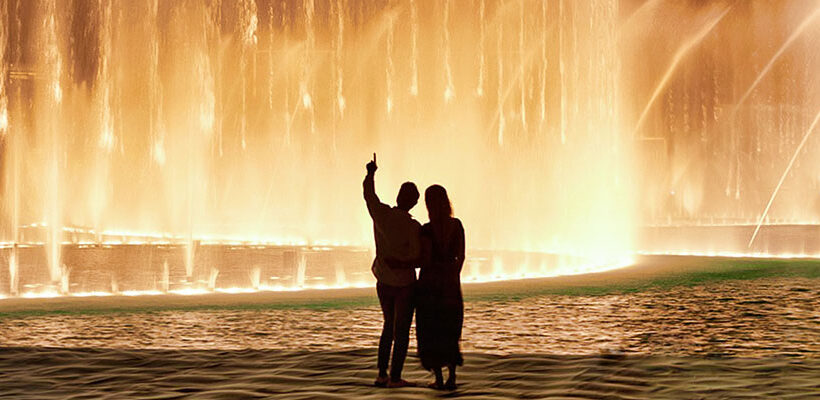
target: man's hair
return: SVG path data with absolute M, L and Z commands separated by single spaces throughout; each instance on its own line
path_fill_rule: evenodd
M 418 190 L 416 186 L 413 182 L 406 182 L 401 185 L 396 201 L 397 201 L 397 206 L 402 209 L 409 210 L 413 208 L 417 203 L 420 195 Z

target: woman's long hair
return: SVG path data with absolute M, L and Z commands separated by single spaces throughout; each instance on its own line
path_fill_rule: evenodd
M 442 221 L 449 217 L 453 216 L 451 203 L 445 188 L 437 184 L 428 187 L 425 192 L 425 201 L 428 212 L 429 219 L 431 223 Z

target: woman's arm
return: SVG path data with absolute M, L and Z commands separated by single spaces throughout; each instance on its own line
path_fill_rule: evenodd
M 427 267 L 431 264 L 432 256 L 432 241 L 430 237 L 423 233 L 420 236 L 420 249 L 418 263 L 418 267 L 423 269 Z
M 465 235 L 463 225 L 459 219 L 455 219 L 456 224 L 456 228 L 454 233 L 455 237 L 455 262 L 460 274 L 465 260 Z

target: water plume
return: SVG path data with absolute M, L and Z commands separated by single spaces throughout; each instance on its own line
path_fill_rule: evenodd
M 811 135 L 820 121 L 820 112 L 819 110 L 814 119 L 808 128 L 802 139 L 795 150 L 771 195 L 764 210 L 760 216 L 750 239 L 748 243 L 748 247 L 751 248 L 763 223 L 766 218 L 771 207 L 780 189 L 787 177 L 799 155 Z
M 817 19 L 817 4 L 802 2 L 688 2 L 621 0 L 478 0 L 474 1 L 258 0 L 191 2 L 148 0 L 26 1 L 0 2 L 0 114 L 2 202 L 0 213 L 0 294 L 43 295 L 61 292 L 200 293 L 209 289 L 235 291 L 371 285 L 366 253 L 372 244 L 372 226 L 361 199 L 362 161 L 379 154 L 378 192 L 388 203 L 401 183 L 413 179 L 421 188 L 437 182 L 447 187 L 466 229 L 470 257 L 464 275 L 473 281 L 576 273 L 626 264 L 659 226 L 671 237 L 659 251 L 742 252 L 724 241 L 710 248 L 686 247 L 704 225 L 715 231 L 742 226 L 739 245 L 744 246 L 774 185 L 777 204 L 765 210 L 761 225 L 820 223 L 820 213 L 806 205 L 816 194 L 816 159 L 795 160 L 783 182 L 779 173 L 815 116 L 816 41 L 805 40 Z M 769 230 L 754 241 L 754 252 L 767 250 Z M 304 259 L 285 263 L 284 252 L 298 252 Z M 791 254 L 811 254 L 811 247 L 782 250 Z M 412 211 L 421 222 L 427 219 L 422 205 Z M 812 133 L 800 152 L 813 146 Z M 211 267 L 220 272 L 211 284 Z
M 667 84 L 681 62 L 691 50 L 697 46 L 717 25 L 727 14 L 732 9 L 731 5 L 723 7 L 725 8 L 705 23 L 695 34 L 683 41 L 681 45 L 675 53 L 669 65 L 653 91 L 646 105 L 641 112 L 633 130 L 632 137 L 636 136 L 642 127 L 647 116 L 659 95 L 663 92 Z
M 816 18 L 820 17 L 820 5 L 818 5 L 814 11 L 805 18 L 775 53 L 769 61 L 755 78 L 752 83 L 740 97 L 733 110 L 733 115 L 739 110 L 740 106 L 744 103 L 766 75 L 768 74 L 772 67 L 779 59 L 786 50 L 809 28 Z

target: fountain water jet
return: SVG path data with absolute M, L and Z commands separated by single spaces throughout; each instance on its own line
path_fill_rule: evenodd
M 772 193 L 767 204 L 756 225 L 753 233 L 748 243 L 748 247 L 751 248 L 764 221 L 783 183 L 788 175 L 800 153 L 820 120 L 820 110 L 818 112 L 796 149 L 779 180 Z
M 450 18 L 450 11 L 453 6 L 450 0 L 444 0 L 444 6 L 443 19 L 444 67 L 445 79 L 446 83 L 444 93 L 445 104 L 451 101 L 455 95 L 455 88 L 453 82 L 453 78 L 451 66 L 451 51 L 450 30 L 449 26 Z
M 344 116 L 346 106 L 344 94 L 344 71 L 343 66 L 344 44 L 345 16 L 345 9 L 343 0 L 336 0 L 335 4 L 336 8 L 337 17 L 336 21 L 337 29 L 334 50 L 334 69 L 335 77 L 334 82 L 336 86 L 336 105 L 334 113 L 339 113 L 334 118 L 332 145 L 335 152 L 337 149 L 338 132 L 340 121 Z
M 167 260 L 164 260 L 162 268 L 162 273 L 161 277 L 160 282 L 161 289 L 163 293 L 168 293 L 170 288 L 170 268 Z
M 526 100 L 526 89 L 527 83 L 525 77 L 525 66 L 526 68 L 524 44 L 525 40 L 524 35 L 525 23 L 525 5 L 522 0 L 519 5 L 519 21 L 518 42 L 519 64 L 518 73 L 521 78 L 515 80 L 520 82 L 519 103 L 519 108 L 520 120 L 524 131 L 527 131 L 527 115 L 526 111 L 527 107 Z M 542 48 L 547 44 L 542 42 L 540 48 Z
M 564 56 L 559 56 L 559 60 L 560 94 L 560 125 L 559 129 L 561 141 L 562 144 L 566 143 L 566 108 L 565 99 L 567 94 L 566 89 Z M 559 0 L 558 21 L 559 25 L 563 26 L 565 17 L 564 6 L 564 0 Z M 559 55 L 564 54 L 564 38 L 563 29 L 558 29 L 558 49 Z
M 781 46 L 757 76 L 753 82 L 736 103 L 732 113 L 733 117 L 737 112 L 742 104 L 746 101 L 751 94 L 770 70 L 775 63 L 788 48 L 810 27 L 812 22 L 817 18 L 820 17 L 820 6 L 819 4 L 815 11 L 808 15 Z
M 485 0 L 480 0 L 479 7 L 479 44 L 480 46 L 478 51 L 479 55 L 479 76 L 476 90 L 476 94 L 480 97 L 484 95 L 484 89 L 486 76 L 485 53 L 485 32 L 486 28 L 485 13 Z M 413 46 L 414 48 L 414 66 L 415 64 L 416 40 L 414 34 Z M 416 78 L 414 78 L 414 87 L 417 87 Z M 416 74 L 414 71 L 414 77 Z M 415 15 L 415 10 L 413 14 Z M 413 5 L 415 7 L 414 2 Z
M 308 112 L 309 118 L 309 131 L 311 135 L 315 133 L 316 125 L 312 94 L 312 84 L 310 79 L 314 66 L 314 55 L 316 43 L 316 37 L 314 17 L 315 17 L 315 4 L 314 0 L 303 0 L 303 8 L 306 36 L 305 48 L 303 54 L 303 62 L 299 84 L 300 92 L 300 98 L 303 108 Z
M 98 235 L 97 242 L 102 241 L 99 235 L 104 229 L 102 225 L 103 213 L 107 205 L 107 198 L 106 193 L 110 178 L 108 174 L 110 159 L 110 154 L 114 147 L 116 140 L 112 115 L 113 89 L 113 75 L 111 69 L 113 64 L 113 13 L 111 4 L 106 4 L 99 0 L 97 5 L 101 8 L 100 19 L 98 23 L 100 48 L 99 65 L 96 78 L 99 83 L 96 87 L 97 107 L 99 117 L 98 126 L 98 151 L 94 151 L 95 167 L 89 204 L 92 226 Z
M 257 39 L 257 32 L 258 20 L 256 2 L 251 0 L 245 0 L 239 3 L 239 34 L 241 38 L 242 45 L 240 57 L 240 70 L 242 94 L 241 99 L 241 115 L 240 132 L 241 148 L 244 150 L 247 146 L 247 136 L 248 92 L 247 94 L 248 86 L 247 77 L 251 75 L 248 64 L 252 61 L 253 65 L 253 81 L 255 81 L 256 61 L 255 62 Z
M 814 11 L 805 18 L 779 48 L 750 85 L 733 107 L 730 118 L 733 126 L 738 112 L 746 101 L 781 56 L 811 25 L 814 19 L 820 16 L 820 7 L 817 7 Z M 735 167 L 734 173 L 736 185 L 735 190 L 735 197 L 740 198 L 740 151 L 736 148 Z M 750 248 L 754 240 L 760 227 L 761 222 L 758 223 L 749 243 Z M 768 206 L 762 216 L 761 214 L 761 221 L 768 212 Z M 730 189 L 729 185 L 732 181 L 727 181 L 727 194 Z M 774 200 L 774 193 L 771 199 Z M 737 138 L 732 138 L 736 142 Z
M 0 137 L 7 135 L 9 117 L 8 116 L 8 99 L 6 83 L 8 72 L 7 64 L 5 58 L 5 51 L 8 42 L 9 28 L 10 23 L 8 10 L 9 2 L 3 2 L 0 6 Z
M 719 13 L 709 21 L 691 37 L 683 42 L 674 55 L 671 62 L 652 93 L 646 105 L 640 115 L 633 130 L 632 136 L 636 137 L 644 122 L 656 99 L 663 91 L 667 83 L 677 68 L 682 59 L 705 38 L 708 33 L 712 31 L 731 9 L 731 6 L 727 6 Z
M 497 125 L 497 142 L 500 147 L 504 144 L 504 139 L 506 120 L 505 118 L 504 105 L 505 96 L 502 95 L 503 91 L 503 85 L 499 84 L 497 87 L 497 107 L 498 122 Z M 498 82 L 504 82 L 504 63 L 502 58 L 503 50 L 503 29 L 500 29 L 497 34 L 497 43 L 496 50 L 498 54 L 497 57 L 497 76 Z M 503 8 L 503 0 L 502 1 L 502 10 Z
M 60 36 L 57 23 L 57 0 L 50 0 L 44 4 L 43 16 L 44 20 L 42 38 L 45 49 L 43 64 L 47 69 L 45 73 L 44 103 L 46 114 L 42 117 L 44 138 L 48 144 L 44 182 L 46 183 L 44 211 L 47 228 L 46 251 L 50 274 L 51 282 L 64 292 L 68 289 L 67 276 L 63 278 L 64 269 L 61 262 L 62 235 L 61 184 L 60 174 L 63 155 L 60 132 L 61 126 L 61 109 L 63 98 L 62 80 L 63 63 L 58 41 Z
M 360 199 L 361 160 L 376 151 L 385 164 L 379 183 L 380 194 L 411 178 L 422 187 L 437 182 L 447 186 L 468 232 L 470 277 L 476 281 L 588 271 L 590 266 L 619 265 L 638 248 L 635 232 L 670 208 L 668 224 L 757 222 L 759 208 L 750 197 L 720 202 L 708 174 L 724 172 L 725 158 L 739 156 L 749 167 L 760 165 L 758 187 L 772 186 L 764 166 L 783 163 L 776 150 L 791 151 L 816 110 L 808 110 L 814 59 L 794 42 L 769 71 L 773 89 L 748 100 L 749 118 L 727 127 L 720 118 L 757 71 L 734 67 L 740 59 L 756 65 L 760 46 L 780 46 L 765 36 L 773 20 L 773 38 L 788 36 L 816 8 L 793 3 L 734 2 L 728 15 L 718 15 L 729 2 L 651 3 L 651 7 L 699 18 L 692 33 L 668 39 L 670 55 L 688 45 L 675 61 L 633 57 L 633 52 L 653 48 L 638 40 L 623 40 L 624 9 L 639 8 L 631 24 L 643 24 L 640 0 L 421 2 L 346 0 L 260 0 L 189 2 L 91 0 L 57 3 L 54 41 L 47 40 L 46 3 L 19 1 L 0 4 L 13 14 L 3 55 L 8 119 L 2 156 L 4 242 L 21 244 L 0 248 L 0 292 L 16 277 L 22 291 L 58 285 L 51 273 L 71 269 L 70 291 L 175 292 L 196 293 L 210 286 L 251 285 L 260 289 L 328 286 L 332 279 L 358 285 L 372 283 L 362 248 L 372 243 L 372 227 Z M 795 189 L 784 183 L 767 218 L 811 223 L 812 213 L 800 211 L 785 199 L 806 200 L 805 170 L 796 160 L 789 176 L 801 174 Z M 635 104 L 635 117 L 649 106 L 655 111 L 641 123 L 640 131 L 665 140 L 635 144 L 621 125 L 626 108 L 656 92 L 653 105 Z M 623 76 L 622 62 L 649 63 L 643 76 Z M 661 191 L 645 216 L 639 189 Z M 291 272 L 280 256 L 288 250 L 306 254 Z M 705 17 L 715 24 L 696 44 L 692 39 Z M 736 131 L 736 142 L 726 151 L 729 129 Z M 217 282 L 209 284 L 211 267 L 219 270 Z M 650 184 L 637 173 L 660 177 Z M 423 206 L 415 217 L 425 220 Z
M 252 268 L 249 274 L 249 278 L 251 283 L 251 288 L 257 290 L 260 288 L 261 276 L 261 268 L 257 266 Z
M 395 19 L 393 13 L 388 13 L 386 16 L 388 20 L 386 23 L 387 24 L 386 43 L 386 68 L 385 72 L 386 104 L 386 113 L 389 118 L 393 112 L 394 98 L 393 85 L 395 70 L 393 49 L 394 44 Z
M 208 290 L 213 291 L 216 287 L 216 282 L 220 272 L 217 268 L 213 267 L 211 267 L 209 271 L 209 274 L 207 282 L 207 286 Z
M 546 111 L 547 75 L 548 67 L 547 48 L 546 44 L 548 39 L 549 26 L 550 26 L 547 12 L 548 8 L 548 2 L 544 1 L 541 8 L 542 16 L 542 20 L 541 31 L 542 29 L 541 62 L 542 66 L 540 80 L 541 87 L 540 94 L 540 121 L 542 130 L 546 120 Z
M 5 200 L 11 209 L 10 215 L 12 247 L 8 262 L 9 278 L 9 293 L 15 296 L 18 292 L 19 286 L 18 244 L 19 240 L 19 203 L 18 198 L 19 160 L 17 151 L 12 151 L 10 155 L 11 161 L 6 167 L 11 169 L 6 182 L 6 193 L 10 193 Z M 10 134 L 9 129 L 8 87 L 6 85 L 9 73 L 5 56 L 8 43 L 10 20 L 8 6 L 9 2 L 3 2 L 0 6 L 0 138 L 3 138 L 9 147 L 16 150 L 18 148 L 16 144 L 17 135 Z

